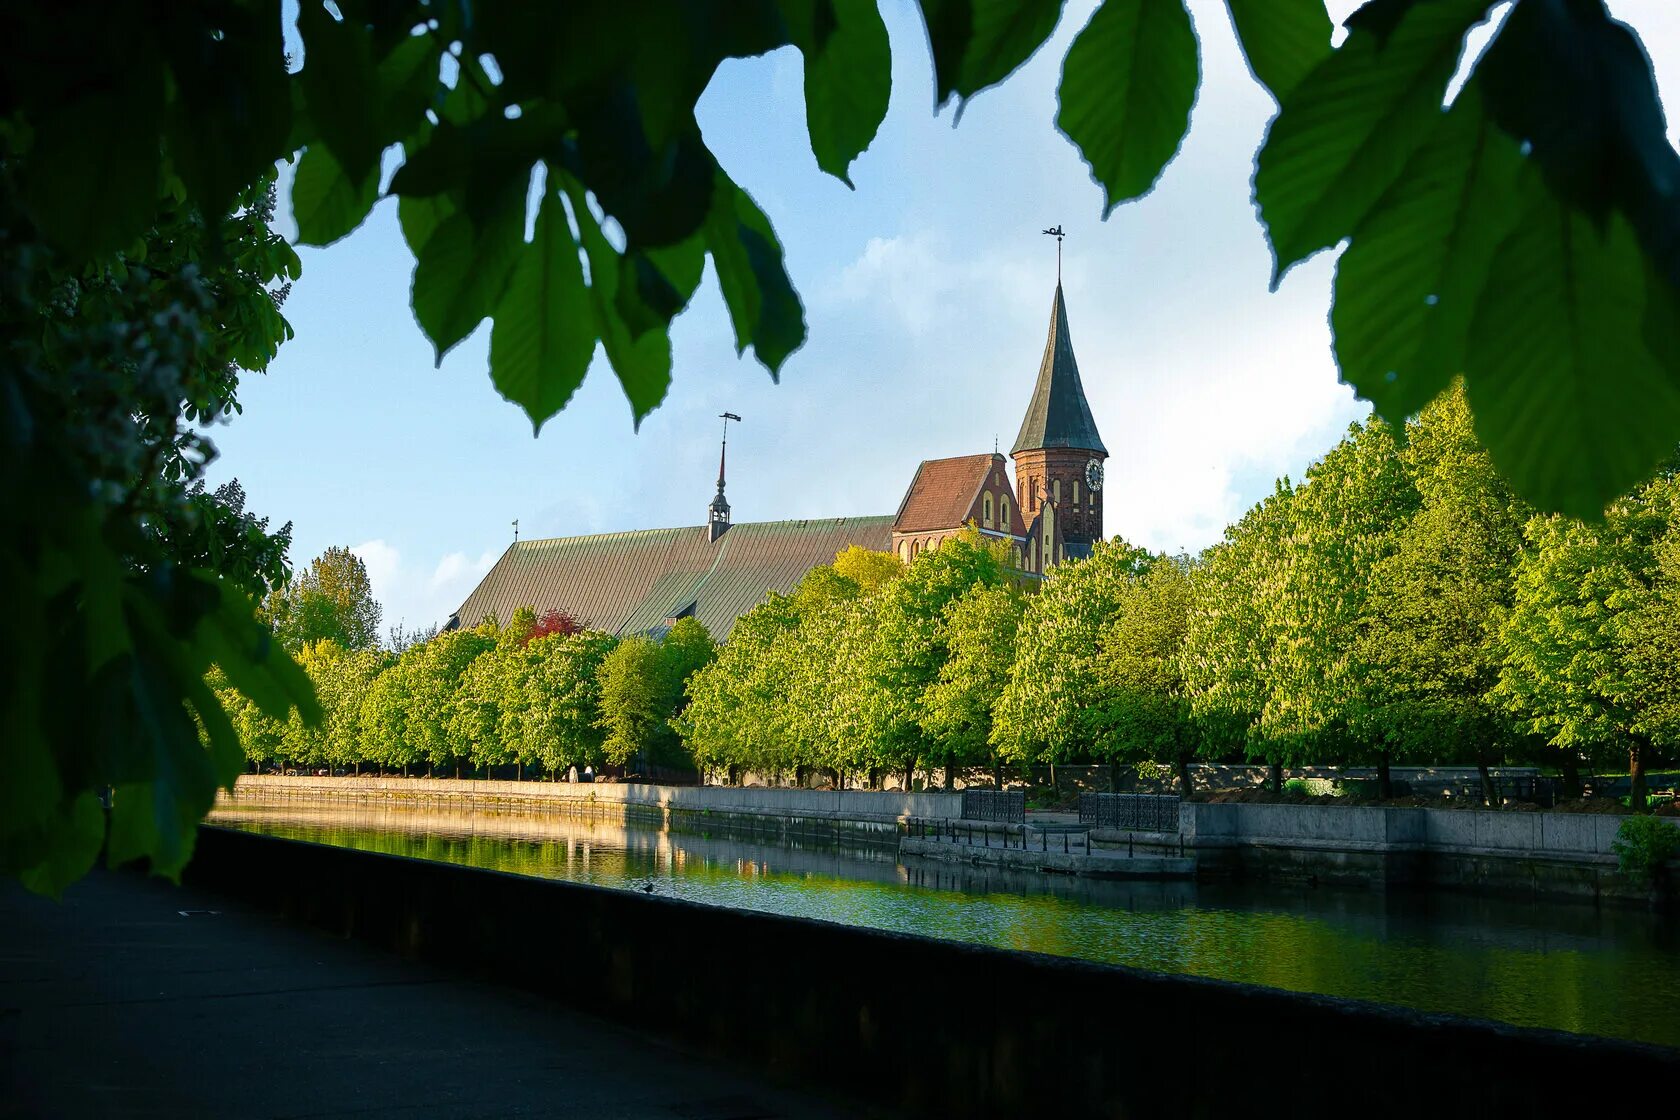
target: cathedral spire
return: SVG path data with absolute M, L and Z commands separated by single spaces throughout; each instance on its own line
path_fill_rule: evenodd
M 1085 395 L 1072 345 L 1061 282 L 1059 278 L 1053 299 L 1047 340 L 1034 390 L 1018 436 L 1012 448 L 1012 455 L 1027 450 L 1050 448 L 1074 448 L 1107 455 Z
M 723 421 L 723 438 L 720 450 L 720 459 L 716 493 L 708 508 L 708 518 L 709 540 L 714 542 L 726 532 L 730 525 L 730 507 L 725 496 L 725 475 L 727 444 L 727 425 L 731 420 L 739 422 L 741 417 L 731 412 L 725 412 L 719 416 Z

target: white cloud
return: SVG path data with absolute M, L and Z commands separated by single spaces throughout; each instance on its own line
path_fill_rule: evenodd
M 435 624 L 441 626 L 460 605 L 500 555 L 500 550 L 488 550 L 475 557 L 459 551 L 447 553 L 431 565 L 408 562 L 399 550 L 382 539 L 376 539 L 352 547 L 367 567 L 374 594 L 384 607 L 384 623 L 388 627 L 400 624 L 411 631 Z

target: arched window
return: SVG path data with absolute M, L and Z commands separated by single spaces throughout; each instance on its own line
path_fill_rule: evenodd
M 1007 532 L 1012 531 L 1013 526 L 1011 516 L 1010 499 L 1006 496 L 1000 496 L 999 527 Z
M 1037 543 L 1036 538 L 1029 541 L 1028 558 L 1027 570 L 1032 571 L 1036 570 L 1037 564 Z
M 994 528 L 994 505 L 993 496 L 990 491 L 986 491 L 983 496 L 982 508 L 983 516 L 982 522 L 984 528 Z
M 1019 546 L 1017 545 L 1012 547 L 1012 558 L 1014 567 L 1020 569 L 1022 565 L 1022 552 Z
M 899 554 L 902 561 L 908 563 L 910 559 L 910 542 L 907 540 L 902 540 L 899 545 Z
M 1060 482 L 1060 478 L 1052 480 L 1052 498 L 1055 503 L 1060 504 L 1061 500 L 1061 491 Z
M 1072 483 L 1072 504 L 1077 507 L 1080 500 L 1080 485 L 1078 479 L 1074 479 Z

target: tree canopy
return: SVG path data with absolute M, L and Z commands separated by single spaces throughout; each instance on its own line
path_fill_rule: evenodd
M 173 874 L 189 855 L 193 826 L 238 758 L 238 736 L 202 679 L 212 662 L 272 719 L 317 715 L 307 676 L 250 617 L 249 597 L 283 581 L 283 555 L 259 521 L 192 489 L 212 449 L 192 425 L 234 408 L 237 370 L 262 370 L 290 332 L 277 307 L 299 261 L 267 228 L 274 164 L 295 161 L 291 206 L 305 244 L 337 241 L 391 196 L 415 264 L 410 302 L 439 359 L 490 318 L 490 381 L 539 427 L 570 400 L 599 344 L 639 421 L 665 397 L 672 371 L 669 322 L 688 305 L 710 256 L 736 340 L 777 377 L 807 329 L 771 220 L 717 162 L 695 120 L 694 105 L 721 62 L 792 46 L 803 56 L 808 138 L 819 166 L 845 181 L 885 116 L 893 67 L 884 23 L 868 0 L 660 0 L 650 4 L 482 5 L 463 0 L 301 0 L 301 67 L 286 57 L 281 0 L 219 0 L 161 8 L 76 2 L 0 10 L 0 36 L 17 47 L 0 82 L 0 298 L 8 351 L 0 376 L 11 422 L 0 433 L 8 533 L 0 560 L 14 594 L 17 649 L 0 671 L 7 792 L 0 800 L 0 866 L 47 890 L 77 877 L 107 836 L 96 792 L 117 783 L 107 847 Z M 1516 0 L 1450 100 L 1466 35 L 1494 9 L 1493 0 L 1369 0 L 1348 19 L 1339 45 L 1321 0 L 1226 0 L 1246 60 L 1280 107 L 1257 153 L 1254 196 L 1280 279 L 1298 261 L 1343 242 L 1331 314 L 1341 375 L 1396 429 L 1462 374 L 1480 442 L 1520 495 L 1541 509 L 1591 518 L 1647 477 L 1680 439 L 1680 170 L 1640 39 L 1595 0 Z M 1183 0 L 1103 0 L 1063 59 L 1056 122 L 1090 165 L 1107 211 L 1150 190 L 1185 135 L 1201 72 L 1197 38 Z M 1011 75 L 1057 27 L 1061 0 L 922 0 L 938 106 L 963 102 Z M 109 725 L 68 727 L 56 711 L 98 711 Z M 122 744 L 90 767 L 88 740 Z M 384 182 L 387 152 L 402 165 Z

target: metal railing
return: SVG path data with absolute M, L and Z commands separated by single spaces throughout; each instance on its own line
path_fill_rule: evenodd
M 916 839 L 939 841 L 970 847 L 995 848 L 1091 855 L 1091 848 L 1088 830 L 1069 826 L 1046 828 L 1024 828 L 1017 832 L 1005 829 L 995 830 L 971 821 L 940 819 L 912 818 L 904 823 L 904 835 Z
M 964 820 L 987 821 L 1006 823 L 1025 823 L 1025 792 L 1019 790 L 1007 791 L 964 789 L 962 793 L 962 805 L 961 816 Z
M 1173 795 L 1082 793 L 1079 799 L 1079 823 L 1095 828 L 1149 832 L 1178 832 L 1180 797 Z

